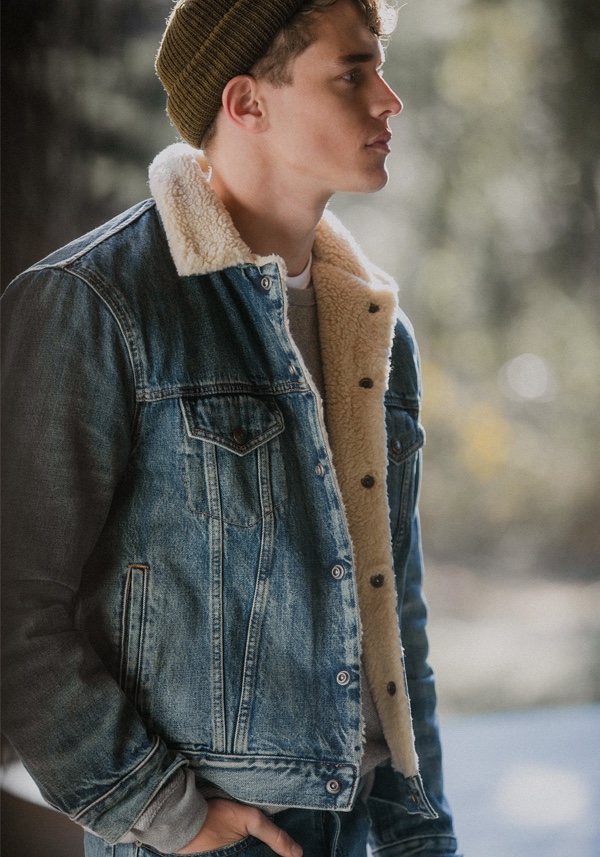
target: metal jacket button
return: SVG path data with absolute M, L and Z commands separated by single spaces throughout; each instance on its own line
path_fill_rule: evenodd
M 340 580 L 344 577 L 345 571 L 341 565 L 337 564 L 331 569 L 331 573 L 335 580 Z
M 390 442 L 391 448 L 394 453 L 400 453 L 402 450 L 402 445 L 401 441 L 397 438 L 393 438 Z
M 315 472 L 318 477 L 324 477 L 325 473 L 325 469 L 321 463 L 319 462 L 316 466 L 315 468 Z
M 371 475 L 366 475 L 361 479 L 361 483 L 364 488 L 371 489 L 375 484 L 375 478 Z
M 336 679 L 338 684 L 342 686 L 346 686 L 350 683 L 351 677 L 348 671 L 342 669 L 337 675 Z
M 326 789 L 330 794 L 335 795 L 339 794 L 342 787 L 339 781 L 335 779 L 330 779 L 326 784 Z
M 266 276 L 264 276 L 261 280 L 261 285 L 265 290 L 269 290 L 271 288 L 272 282 L 270 277 Z

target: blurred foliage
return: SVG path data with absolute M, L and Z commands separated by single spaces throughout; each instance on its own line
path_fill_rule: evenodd
M 153 60 L 170 5 L 166 0 L 2 0 L 2 151 L 4 180 L 2 184 L 3 229 L 2 233 L 3 285 L 27 265 L 147 195 L 145 168 L 158 149 L 174 140 L 174 132 L 164 118 L 164 92 L 153 71 Z
M 600 8 L 594 0 L 413 0 L 400 9 L 398 27 L 388 46 L 387 78 L 405 101 L 404 115 L 395 122 L 389 186 L 375 198 L 341 196 L 331 203 L 373 259 L 398 278 L 403 306 L 414 321 L 422 351 L 425 390 L 426 464 L 422 501 L 426 550 L 438 560 L 476 560 L 479 568 L 501 568 L 506 574 L 536 571 L 587 578 L 600 568 L 600 298 L 599 293 L 600 255 Z M 167 0 L 6 0 L 2 4 L 3 128 L 3 284 L 26 265 L 146 195 L 146 168 L 156 151 L 176 138 L 164 114 L 164 95 L 151 67 L 170 4 Z

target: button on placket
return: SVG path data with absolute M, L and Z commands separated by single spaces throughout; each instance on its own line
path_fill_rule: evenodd
M 325 469 L 322 463 L 320 462 L 316 464 L 315 471 L 316 475 L 320 478 L 323 478 L 325 475 Z
M 335 564 L 331 570 L 331 574 L 335 580 L 340 580 L 344 577 L 345 573 L 344 567 L 339 564 Z
M 351 679 L 350 673 L 346 670 L 342 670 L 337 674 L 336 679 L 337 683 L 341 686 L 346 686 L 350 683 Z
M 260 284 L 266 291 L 270 290 L 272 285 L 272 281 L 270 277 L 264 275 L 261 279 Z

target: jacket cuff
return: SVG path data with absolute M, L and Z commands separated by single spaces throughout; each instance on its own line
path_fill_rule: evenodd
M 207 804 L 205 799 L 197 788 L 193 770 L 187 768 L 178 770 L 175 776 L 158 791 L 127 833 L 119 840 L 118 844 L 138 842 L 151 846 L 162 852 L 171 853 L 178 851 L 191 842 L 201 829 L 207 814 Z

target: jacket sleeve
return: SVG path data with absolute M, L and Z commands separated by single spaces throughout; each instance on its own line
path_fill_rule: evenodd
M 437 700 L 433 673 L 428 663 L 428 644 L 426 632 L 427 608 L 423 593 L 423 564 L 418 506 L 422 456 L 419 449 L 393 477 L 402 480 L 402 505 L 408 504 L 401 512 L 405 523 L 394 537 L 394 559 L 406 673 L 420 772 L 426 795 L 438 818 L 432 819 L 409 813 L 404 807 L 410 804 L 406 781 L 388 765 L 376 769 L 374 783 L 368 803 L 373 826 L 374 854 L 381 852 L 388 857 L 407 857 L 414 854 L 420 857 L 449 857 L 456 854 L 457 844 L 453 831 L 451 813 L 443 793 L 442 758 L 436 709 Z M 391 383 L 417 419 L 420 399 L 420 378 L 418 354 L 409 321 L 399 325 L 393 351 Z
M 76 624 L 77 597 L 84 566 L 102 530 L 122 473 L 127 466 L 136 421 L 136 397 L 130 349 L 119 318 L 82 277 L 59 269 L 38 269 L 24 275 L 7 289 L 3 299 L 3 615 L 3 727 L 49 803 L 109 842 L 116 842 L 187 762 L 171 752 L 158 737 L 148 733 L 144 724 Z

